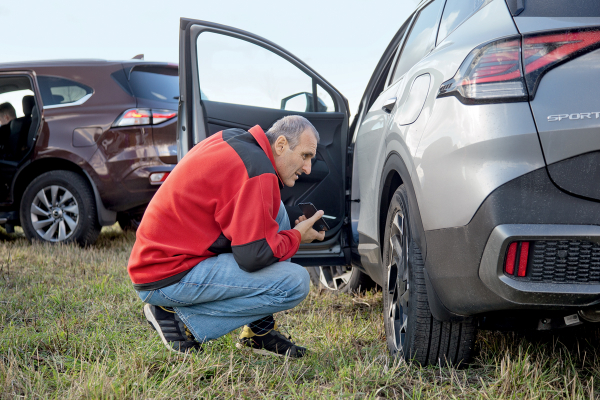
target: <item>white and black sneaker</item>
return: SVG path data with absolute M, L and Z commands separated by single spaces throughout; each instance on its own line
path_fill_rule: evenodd
M 190 351 L 200 351 L 201 347 L 187 327 L 172 308 L 145 304 L 144 309 L 144 314 L 149 323 L 158 333 L 162 341 L 168 349 L 174 352 L 180 352 L 184 353 Z

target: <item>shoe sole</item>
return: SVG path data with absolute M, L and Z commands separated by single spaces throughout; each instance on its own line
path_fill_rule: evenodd
M 176 353 L 181 354 L 181 352 L 174 349 L 168 344 L 168 342 L 164 336 L 157 321 L 152 313 L 150 309 L 152 305 L 146 304 L 143 309 L 144 310 L 144 314 L 149 323 L 152 327 L 159 335 L 164 345 L 171 351 Z
M 247 348 L 251 349 L 254 353 L 262 355 L 270 356 L 285 357 L 285 355 L 269 351 L 262 349 L 258 349 L 248 346 L 244 346 L 244 345 L 240 343 L 236 343 L 236 348 L 241 349 L 239 350 Z

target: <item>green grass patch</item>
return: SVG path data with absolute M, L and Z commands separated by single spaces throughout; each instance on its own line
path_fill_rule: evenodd
M 97 244 L 87 250 L 71 245 L 29 244 L 21 234 L 0 234 L 0 399 L 169 399 L 224 398 L 321 398 L 492 399 L 571 399 L 598 398 L 600 371 L 597 330 L 589 330 L 566 341 L 557 339 L 531 340 L 522 335 L 481 332 L 478 337 L 474 363 L 463 369 L 432 367 L 425 368 L 388 357 L 383 328 L 381 292 L 373 292 L 357 297 L 319 293 L 313 288 L 308 298 L 295 309 L 275 316 L 299 344 L 309 347 L 310 355 L 300 360 L 261 356 L 235 348 L 237 330 L 204 346 L 203 353 L 183 355 L 168 352 L 142 316 L 142 303 L 135 294 L 125 269 L 135 235 L 113 227 L 104 229 Z

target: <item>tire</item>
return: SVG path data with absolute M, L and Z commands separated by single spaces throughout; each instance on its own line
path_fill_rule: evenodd
M 88 246 L 95 242 L 102 228 L 98 222 L 94 193 L 87 180 L 72 171 L 57 170 L 44 173 L 33 180 L 24 191 L 20 207 L 20 217 L 23 230 L 27 238 L 31 242 L 37 240 L 45 242 L 77 243 L 81 246 Z
M 121 212 L 117 214 L 117 220 L 122 230 L 125 231 L 129 230 L 136 232 L 142 220 L 143 213 L 135 213 Z
M 408 207 L 408 198 L 405 186 L 401 185 L 394 194 L 387 214 L 385 232 L 383 260 L 386 266 L 383 291 L 385 329 L 388 348 L 393 357 L 402 357 L 407 361 L 413 360 L 424 366 L 428 365 L 455 366 L 469 362 L 474 344 L 476 329 L 472 318 L 459 322 L 442 322 L 435 319 L 430 310 L 424 276 L 424 263 L 420 250 L 412 237 L 410 227 L 410 211 Z
M 375 287 L 375 284 L 368 275 L 356 268 L 341 266 L 335 266 L 331 267 L 307 267 L 312 284 L 318 288 L 333 292 L 350 294 L 364 292 Z

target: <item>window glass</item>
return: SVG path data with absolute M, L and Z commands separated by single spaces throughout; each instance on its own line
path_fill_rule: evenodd
M 484 6 L 488 4 L 492 0 L 447 0 L 446 3 L 440 25 L 437 38 L 437 43 L 439 43 L 449 35 L 455 28 Z
M 93 90 L 89 87 L 80 83 L 70 80 L 62 78 L 45 76 L 40 76 L 38 79 L 42 100 L 44 107 L 73 103 L 81 100 L 85 97 L 92 94 Z
M 436 27 L 441 6 L 444 2 L 441 0 L 436 0 L 420 11 L 420 12 L 406 40 L 399 59 L 396 66 L 392 81 L 393 82 L 402 76 L 428 53 L 432 43 L 434 30 Z
M 211 101 L 301 112 L 314 111 L 312 78 L 288 61 L 266 49 L 246 41 L 220 34 L 205 32 L 198 35 L 197 44 L 199 79 L 202 99 Z M 316 92 L 320 100 L 317 112 L 336 111 L 329 94 L 322 90 Z
M 178 69 L 176 68 L 157 66 L 136 66 L 130 73 L 129 82 L 135 97 L 166 102 L 177 103 L 179 98 L 179 84 Z
M 34 96 L 34 92 L 28 88 L 23 90 L 18 90 L 10 92 L 0 94 L 0 105 L 7 103 L 11 104 L 14 109 L 16 114 L 16 118 L 20 118 L 24 116 L 23 107 L 22 105 L 23 101 L 23 97 L 28 96 Z M 1 85 L 1 79 L 0 82 Z

